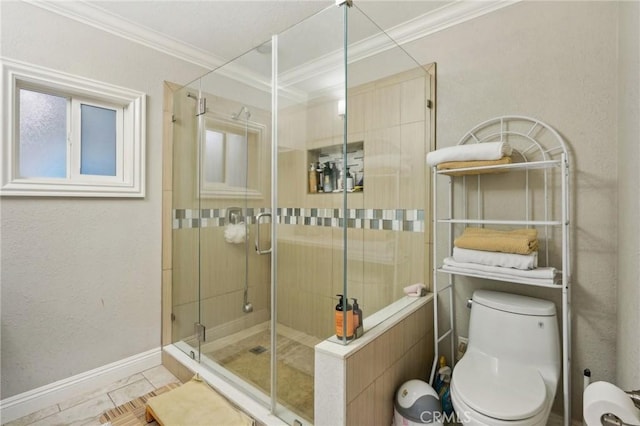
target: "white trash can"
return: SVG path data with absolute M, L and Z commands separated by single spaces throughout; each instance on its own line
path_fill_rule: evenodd
M 415 379 L 405 382 L 397 391 L 394 403 L 394 426 L 412 426 L 428 424 L 434 426 L 443 426 L 442 406 L 438 395 L 432 387 L 424 381 Z

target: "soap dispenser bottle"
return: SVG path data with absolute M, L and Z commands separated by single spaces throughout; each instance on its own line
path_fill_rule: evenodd
M 355 338 L 361 337 L 363 333 L 363 315 L 362 311 L 359 306 L 357 299 L 353 297 L 353 306 L 354 326 L 354 330 Z
M 346 312 L 345 309 L 345 300 L 343 294 L 338 294 L 339 301 L 335 308 L 335 316 L 336 336 L 342 340 L 350 340 L 354 338 L 354 324 L 353 307 L 347 301 L 346 306 Z

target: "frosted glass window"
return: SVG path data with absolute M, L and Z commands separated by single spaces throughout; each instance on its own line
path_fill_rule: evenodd
M 87 175 L 116 176 L 116 146 L 117 142 L 116 133 L 116 110 L 81 104 L 81 155 L 80 174 Z
M 246 139 L 244 136 L 237 134 L 208 129 L 206 133 L 204 150 L 203 171 L 203 177 L 205 186 L 210 183 L 224 184 L 230 187 L 236 187 L 245 188 L 247 184 L 247 163 L 248 147 Z
M 206 135 L 204 159 L 204 163 L 205 181 L 208 183 L 224 183 L 224 134 L 220 132 L 210 130 L 206 130 Z
M 25 89 L 19 89 L 19 176 L 24 177 L 37 177 L 66 178 L 67 160 L 67 128 L 68 100 L 64 97 L 32 91 Z
M 246 165 L 248 152 L 247 147 L 247 142 L 245 137 L 237 134 L 229 133 L 227 135 L 227 154 L 226 158 L 227 172 L 227 184 L 236 187 L 246 187 L 247 183 L 247 169 Z
M 3 131 L 3 154 L 0 158 L 0 196 L 140 197 L 145 197 L 146 135 L 146 95 L 141 92 L 37 66 L 0 57 L 0 67 L 5 83 L 0 101 L 0 127 Z

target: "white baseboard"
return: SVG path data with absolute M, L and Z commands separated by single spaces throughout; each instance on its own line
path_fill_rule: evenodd
M 161 364 L 161 348 L 155 348 L 132 356 L 65 379 L 4 399 L 0 401 L 0 417 L 4 423 L 14 420 L 63 401 L 105 387 L 110 384 Z

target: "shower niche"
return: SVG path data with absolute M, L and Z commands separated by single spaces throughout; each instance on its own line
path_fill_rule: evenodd
M 427 100 L 433 100 L 435 66 L 421 66 L 394 42 L 355 4 L 350 7 L 332 5 L 190 83 L 171 89 L 166 133 L 171 136 L 165 152 L 163 258 L 163 344 L 240 392 L 246 400 L 234 402 L 239 406 L 261 410 L 288 423 L 313 424 L 316 417 L 316 345 L 327 344 L 340 348 L 359 343 L 336 339 L 335 312 L 338 293 L 359 301 L 366 325 L 369 315 L 381 321 L 395 314 L 390 307 L 404 298 L 403 287 L 428 280 L 428 237 L 425 230 L 430 175 L 423 160 L 432 143 L 434 111 L 426 108 Z M 342 185 L 332 183 L 331 195 L 310 191 L 310 164 L 344 167 Z M 345 110 L 337 115 L 335 106 L 346 100 Z M 359 48 L 366 39 L 366 56 Z M 346 167 L 353 181 L 347 184 Z
M 307 163 L 309 167 L 307 175 L 308 193 L 313 194 L 339 193 L 344 191 L 348 193 L 357 192 L 362 192 L 364 188 L 364 141 L 346 143 L 346 157 L 344 146 L 340 144 L 307 150 Z

